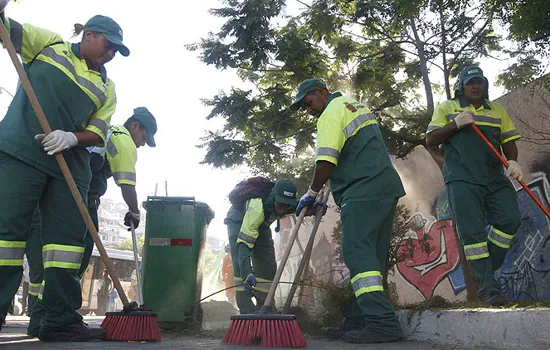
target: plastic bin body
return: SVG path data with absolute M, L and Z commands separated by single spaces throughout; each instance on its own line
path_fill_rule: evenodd
M 171 323 L 177 323 L 188 327 L 201 322 L 201 315 L 200 308 L 197 304 L 201 295 L 203 259 L 203 248 L 205 243 L 207 226 L 214 216 L 213 212 L 205 203 L 197 202 L 191 197 L 149 197 L 146 203 L 147 215 L 144 247 L 143 286 L 144 306 L 158 314 L 158 322 Z

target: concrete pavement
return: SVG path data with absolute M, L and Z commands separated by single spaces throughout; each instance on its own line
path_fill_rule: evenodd
M 110 342 L 86 343 L 43 343 L 35 339 L 30 338 L 25 335 L 28 322 L 28 317 L 9 317 L 8 322 L 0 333 L 0 346 L 1 350 L 24 349 L 69 349 L 73 350 L 86 349 L 118 349 L 135 348 L 158 349 L 232 349 L 240 349 L 240 346 L 223 345 L 219 344 L 223 335 L 223 330 L 211 331 L 197 335 L 163 334 L 163 341 L 156 343 L 132 343 Z M 363 345 L 348 344 L 341 341 L 332 341 L 325 339 L 308 338 L 308 349 L 332 349 L 401 350 L 470 350 L 474 348 L 457 346 L 439 345 L 428 342 L 406 341 L 397 343 L 385 344 Z M 86 321 L 97 326 L 101 323 L 102 317 L 86 317 Z M 263 349 L 259 347 L 248 347 L 248 349 Z

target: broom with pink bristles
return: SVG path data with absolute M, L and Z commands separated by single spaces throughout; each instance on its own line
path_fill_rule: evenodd
M 222 341 L 222 344 L 248 345 L 255 346 L 270 347 L 301 348 L 306 347 L 307 342 L 297 322 L 295 315 L 289 314 L 277 314 L 271 313 L 276 289 L 279 283 L 283 271 L 304 218 L 308 209 L 304 208 L 299 216 L 291 234 L 290 239 L 285 252 L 278 267 L 277 271 L 264 304 L 258 314 L 245 314 L 232 316 L 230 325 Z M 324 210 L 323 207 L 317 210 Z

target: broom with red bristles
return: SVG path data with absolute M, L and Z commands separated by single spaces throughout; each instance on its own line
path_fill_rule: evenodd
M 160 340 L 160 331 L 156 321 L 156 315 L 150 311 L 139 310 L 136 302 L 129 302 L 101 241 L 94 225 L 62 153 L 56 153 L 55 157 L 79 210 L 96 245 L 102 259 L 124 306 L 124 311 L 119 313 L 111 313 L 105 319 L 102 326 L 107 332 L 107 340 L 138 341 L 155 341 Z M 0 39 L 4 44 L 16 69 L 22 85 L 32 105 L 42 129 L 46 135 L 52 132 L 43 110 L 26 73 L 19 59 L 2 20 L 0 20 Z M 0 11 L 3 10 L 9 0 L 0 0 Z
M 273 314 L 271 307 L 274 301 L 275 292 L 281 277 L 301 225 L 308 209 L 304 208 L 299 216 L 291 234 L 286 250 L 282 258 L 264 304 L 261 309 L 257 314 L 250 314 L 236 315 L 232 316 L 230 325 L 222 341 L 222 344 L 249 345 L 267 347 L 301 348 L 306 347 L 307 342 L 296 320 L 295 315 L 289 314 Z

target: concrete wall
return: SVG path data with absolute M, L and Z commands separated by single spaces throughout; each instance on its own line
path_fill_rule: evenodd
M 414 213 L 409 220 L 409 231 L 399 250 L 408 257 L 400 262 L 390 271 L 389 286 L 391 296 L 397 303 L 404 304 L 422 301 L 437 294 L 451 301 L 466 299 L 464 279 L 459 259 L 456 235 L 451 222 L 448 202 L 441 174 L 436 164 L 423 148 L 417 148 L 407 159 L 394 161 L 408 194 L 399 202 L 405 204 Z M 502 291 L 510 300 L 550 300 L 550 222 L 522 189 L 518 188 L 518 198 L 522 215 L 522 224 L 502 268 L 496 275 Z M 550 76 L 546 76 L 523 88 L 512 92 L 498 99 L 506 108 L 523 137 L 518 143 L 520 150 L 519 161 L 524 169 L 526 182 L 544 204 L 549 207 L 548 173 L 550 166 Z M 333 230 L 338 227 L 339 214 L 332 208 L 324 218 L 316 237 L 310 271 L 318 279 L 337 282 L 349 278 L 349 272 L 338 259 L 337 247 L 332 240 Z M 295 244 L 282 278 L 283 281 L 292 281 L 311 230 L 312 222 L 308 222 L 300 229 L 299 244 Z M 281 233 L 276 237 L 276 251 L 279 260 L 284 252 L 293 223 L 290 218 L 283 222 Z M 301 301 L 306 303 L 314 300 L 319 292 L 307 287 Z M 278 289 L 277 300 L 282 303 L 287 294 L 289 285 L 283 285 Z

